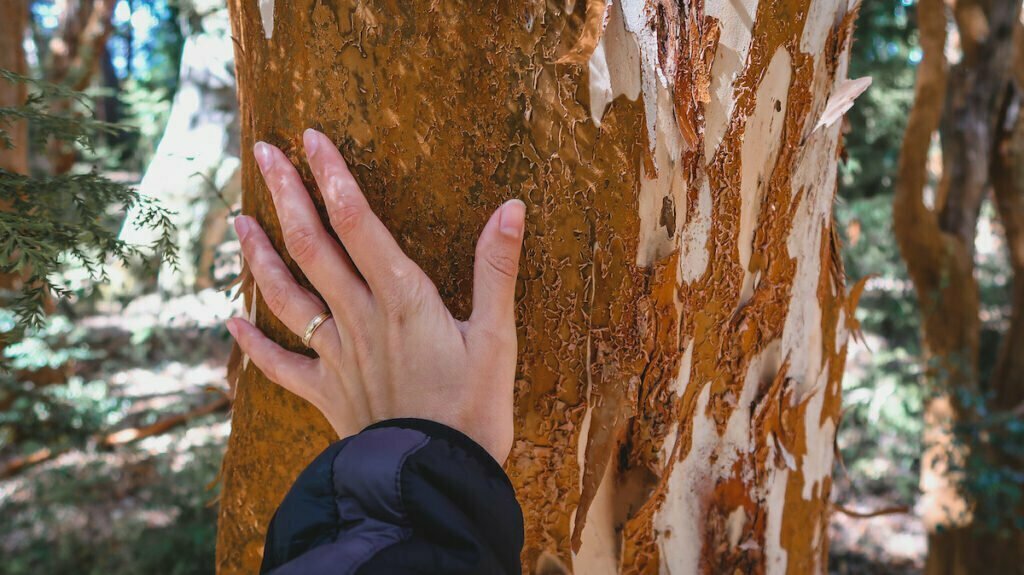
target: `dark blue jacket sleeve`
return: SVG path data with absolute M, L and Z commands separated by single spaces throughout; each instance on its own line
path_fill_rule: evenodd
M 523 543 L 523 517 L 512 486 L 500 465 L 478 444 L 452 428 L 428 420 L 396 419 L 374 424 L 356 435 L 332 444 L 301 473 L 273 517 L 266 538 L 261 572 L 275 575 L 460 574 L 521 574 L 520 553 Z

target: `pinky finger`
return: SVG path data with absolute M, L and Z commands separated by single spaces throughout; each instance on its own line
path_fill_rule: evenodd
M 226 323 L 227 328 L 237 342 L 243 352 L 264 374 L 270 380 L 308 401 L 313 401 L 311 384 L 316 381 L 318 373 L 316 360 L 303 355 L 286 350 L 263 334 L 260 330 L 246 320 L 239 318 L 231 318 Z

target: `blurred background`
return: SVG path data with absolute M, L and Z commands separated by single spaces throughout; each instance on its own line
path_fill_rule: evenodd
M 1 573 L 208 573 L 213 571 L 218 470 L 229 430 L 226 367 L 231 346 L 222 322 L 240 308 L 226 293 L 239 271 L 237 241 L 228 225 L 240 198 L 238 134 L 230 32 L 225 8 L 215 0 L 32 0 L 24 29 L 0 9 L 0 36 L 22 42 L 27 69 L 6 71 L 0 85 L 17 86 L 29 97 L 24 107 L 0 102 L 0 121 L 28 118 L 27 155 L 0 149 L 5 186 L 33 184 L 33 220 L 0 219 L 4 226 L 40 226 L 53 242 L 21 243 L 0 227 L 0 254 L 18 259 L 12 273 L 0 276 L 0 331 L 7 337 L 0 346 L 6 371 L 0 374 L 0 548 Z M 850 112 L 836 209 L 850 286 L 866 277 L 858 313 L 863 335 L 851 344 L 844 386 L 845 413 L 839 437 L 830 569 L 836 573 L 919 573 L 927 541 L 917 513 L 924 391 L 919 382 L 921 348 L 918 306 L 892 231 L 892 205 L 900 142 L 913 98 L 916 65 L 921 61 L 914 0 L 865 0 L 858 23 L 850 78 L 871 75 L 875 81 Z M 1010 277 L 1003 231 L 990 204 L 984 204 L 975 245 L 982 317 L 981 368 L 992 364 L 1010 311 Z M 1020 490 L 1020 477 L 996 474 L 983 488 Z

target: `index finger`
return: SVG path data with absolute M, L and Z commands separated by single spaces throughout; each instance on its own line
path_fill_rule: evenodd
M 311 170 L 323 196 L 331 225 L 341 240 L 352 261 L 375 292 L 391 284 L 398 278 L 407 276 L 414 264 L 405 254 L 385 226 L 373 212 L 337 148 L 324 134 L 312 129 L 307 129 L 304 134 L 304 143 Z

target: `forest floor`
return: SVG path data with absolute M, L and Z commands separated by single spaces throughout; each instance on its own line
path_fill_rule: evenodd
M 107 447 L 98 440 L 62 453 L 0 481 L 0 556 L 4 557 L 0 573 L 171 574 L 213 573 L 216 528 L 217 478 L 230 427 L 226 409 L 196 417 L 165 432 Z M 75 322 L 86 330 L 86 345 L 100 352 L 95 359 L 80 362 L 76 370 L 86 378 L 107 381 L 109 394 L 123 401 L 119 418 L 110 431 L 141 430 L 172 415 L 188 413 L 218 400 L 226 389 L 225 366 L 231 344 L 222 324 L 237 308 L 222 294 L 209 289 L 197 295 L 162 301 L 155 295 L 139 297 L 123 308 L 114 306 Z M 925 548 L 923 529 L 914 514 L 891 514 L 862 520 L 835 512 L 831 528 L 831 574 L 908 574 L 920 572 Z M 848 509 L 865 510 L 884 508 L 891 499 L 885 493 L 859 497 L 837 480 L 836 495 Z

